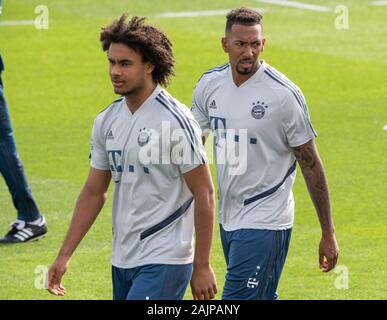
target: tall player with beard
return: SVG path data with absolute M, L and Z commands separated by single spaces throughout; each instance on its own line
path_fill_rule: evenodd
M 219 219 L 222 243 L 227 265 L 226 283 L 223 292 L 223 299 L 274 299 L 278 297 L 276 291 L 287 254 L 294 218 L 294 201 L 292 189 L 296 173 L 296 162 L 299 163 L 320 222 L 322 234 L 319 250 L 319 262 L 323 271 L 328 272 L 336 265 L 339 251 L 335 236 L 327 181 L 314 139 L 316 135 L 311 123 L 304 97 L 299 88 L 281 73 L 260 59 L 259 55 L 263 51 L 266 39 L 263 35 L 262 17 L 257 11 L 246 8 L 232 10 L 227 16 L 226 33 L 222 41 L 223 50 L 229 55 L 229 63 L 220 66 L 207 71 L 200 79 L 194 91 L 192 111 L 203 131 L 214 130 L 217 177 L 219 196 Z M 224 154 L 228 146 L 228 141 L 233 141 L 235 149 L 246 148 L 247 157 L 241 159 L 245 164 L 246 172 L 242 174 L 233 174 L 232 163 L 219 161 L 219 155 Z M 241 139 L 241 132 L 247 133 L 247 139 Z

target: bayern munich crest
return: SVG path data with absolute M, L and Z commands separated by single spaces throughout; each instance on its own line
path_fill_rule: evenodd
M 256 119 L 261 119 L 265 116 L 266 110 L 264 110 L 268 108 L 268 106 L 263 102 L 258 101 L 252 103 L 253 106 L 251 112 L 252 117 Z
M 150 140 L 150 138 L 151 134 L 149 129 L 144 128 L 139 130 L 138 141 L 139 146 L 141 147 L 147 144 Z

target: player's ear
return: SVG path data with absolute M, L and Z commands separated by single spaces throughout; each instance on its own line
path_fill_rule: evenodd
M 223 37 L 221 40 L 222 46 L 225 53 L 228 53 L 228 43 L 227 39 L 228 41 L 227 37 Z
M 151 74 L 155 68 L 155 67 L 152 63 L 148 62 L 146 66 L 146 72 L 147 74 Z
M 262 40 L 262 47 L 261 52 L 265 51 L 264 50 L 265 43 L 266 41 L 266 39 L 265 36 Z

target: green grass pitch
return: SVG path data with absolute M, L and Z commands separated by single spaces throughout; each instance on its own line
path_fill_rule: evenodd
M 171 12 L 228 9 L 242 5 L 264 9 L 264 30 L 267 42 L 263 58 L 299 85 L 306 96 L 312 121 L 319 135 L 317 141 L 329 180 L 336 230 L 341 252 L 338 273 L 323 274 L 318 268 L 318 245 L 321 235 L 319 224 L 300 171 L 294 189 L 296 204 L 295 222 L 289 254 L 280 282 L 279 291 L 281 299 L 387 299 L 387 293 L 387 151 L 387 131 L 383 129 L 387 122 L 387 23 L 387 6 L 371 6 L 369 1 L 343 0 L 339 1 L 299 0 L 332 8 L 329 13 L 276 6 L 255 1 L 210 1 L 146 0 L 142 1 L 74 0 L 63 1 L 45 0 L 43 4 L 49 8 L 49 29 L 39 31 L 32 25 L 0 25 L 0 47 L 6 67 L 3 79 L 18 146 L 33 192 L 49 224 L 49 233 L 44 240 L 24 245 L 0 247 L 0 299 L 111 299 L 110 255 L 111 251 L 111 187 L 109 199 L 95 224 L 76 252 L 63 282 L 69 293 L 63 298 L 53 297 L 39 287 L 40 279 L 39 269 L 52 263 L 64 238 L 76 199 L 88 172 L 89 141 L 94 117 L 115 98 L 108 76 L 108 65 L 99 43 L 100 27 L 109 23 L 123 12 L 147 16 L 149 22 L 158 26 L 167 33 L 173 42 L 176 61 L 176 75 L 168 90 L 185 104 L 190 105 L 192 91 L 200 75 L 209 68 L 228 61 L 219 44 L 225 22 L 225 15 L 183 18 L 160 18 L 158 13 Z M 40 0 L 4 0 L 2 21 L 34 20 L 38 15 L 34 11 Z M 0 231 L 2 236 L 16 215 L 4 182 L 0 178 Z M 220 299 L 225 275 L 225 267 L 217 226 L 213 248 L 212 263 L 217 276 Z M 349 8 L 349 30 L 336 30 L 334 9 L 340 2 Z M 342 270 L 348 270 L 348 287 L 339 289 L 343 275 Z M 188 288 L 185 299 L 191 299 Z

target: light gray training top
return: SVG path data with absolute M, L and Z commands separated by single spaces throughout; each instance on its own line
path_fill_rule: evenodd
M 304 144 L 316 136 L 309 117 L 305 98 L 298 87 L 277 70 L 263 62 L 254 75 L 237 88 L 233 80 L 230 64 L 225 64 L 210 70 L 203 74 L 196 87 L 193 96 L 192 112 L 204 132 L 209 129 L 214 132 L 214 150 L 217 172 L 217 181 L 219 193 L 219 202 L 218 206 L 219 220 L 225 230 L 229 231 L 246 228 L 276 230 L 284 230 L 292 227 L 294 219 L 294 201 L 292 189 L 296 173 L 295 158 L 291 148 Z
M 112 265 L 122 268 L 131 268 L 147 264 L 184 264 L 191 263 L 193 259 L 193 232 L 194 228 L 193 205 L 193 197 L 185 182 L 183 174 L 208 161 L 201 142 L 201 132 L 198 124 L 194 119 L 188 108 L 183 105 L 158 86 L 137 111 L 133 115 L 128 108 L 124 97 L 120 98 L 99 114 L 95 120 L 92 135 L 91 158 L 91 167 L 101 170 L 110 170 L 115 183 L 113 206 L 113 238 Z

